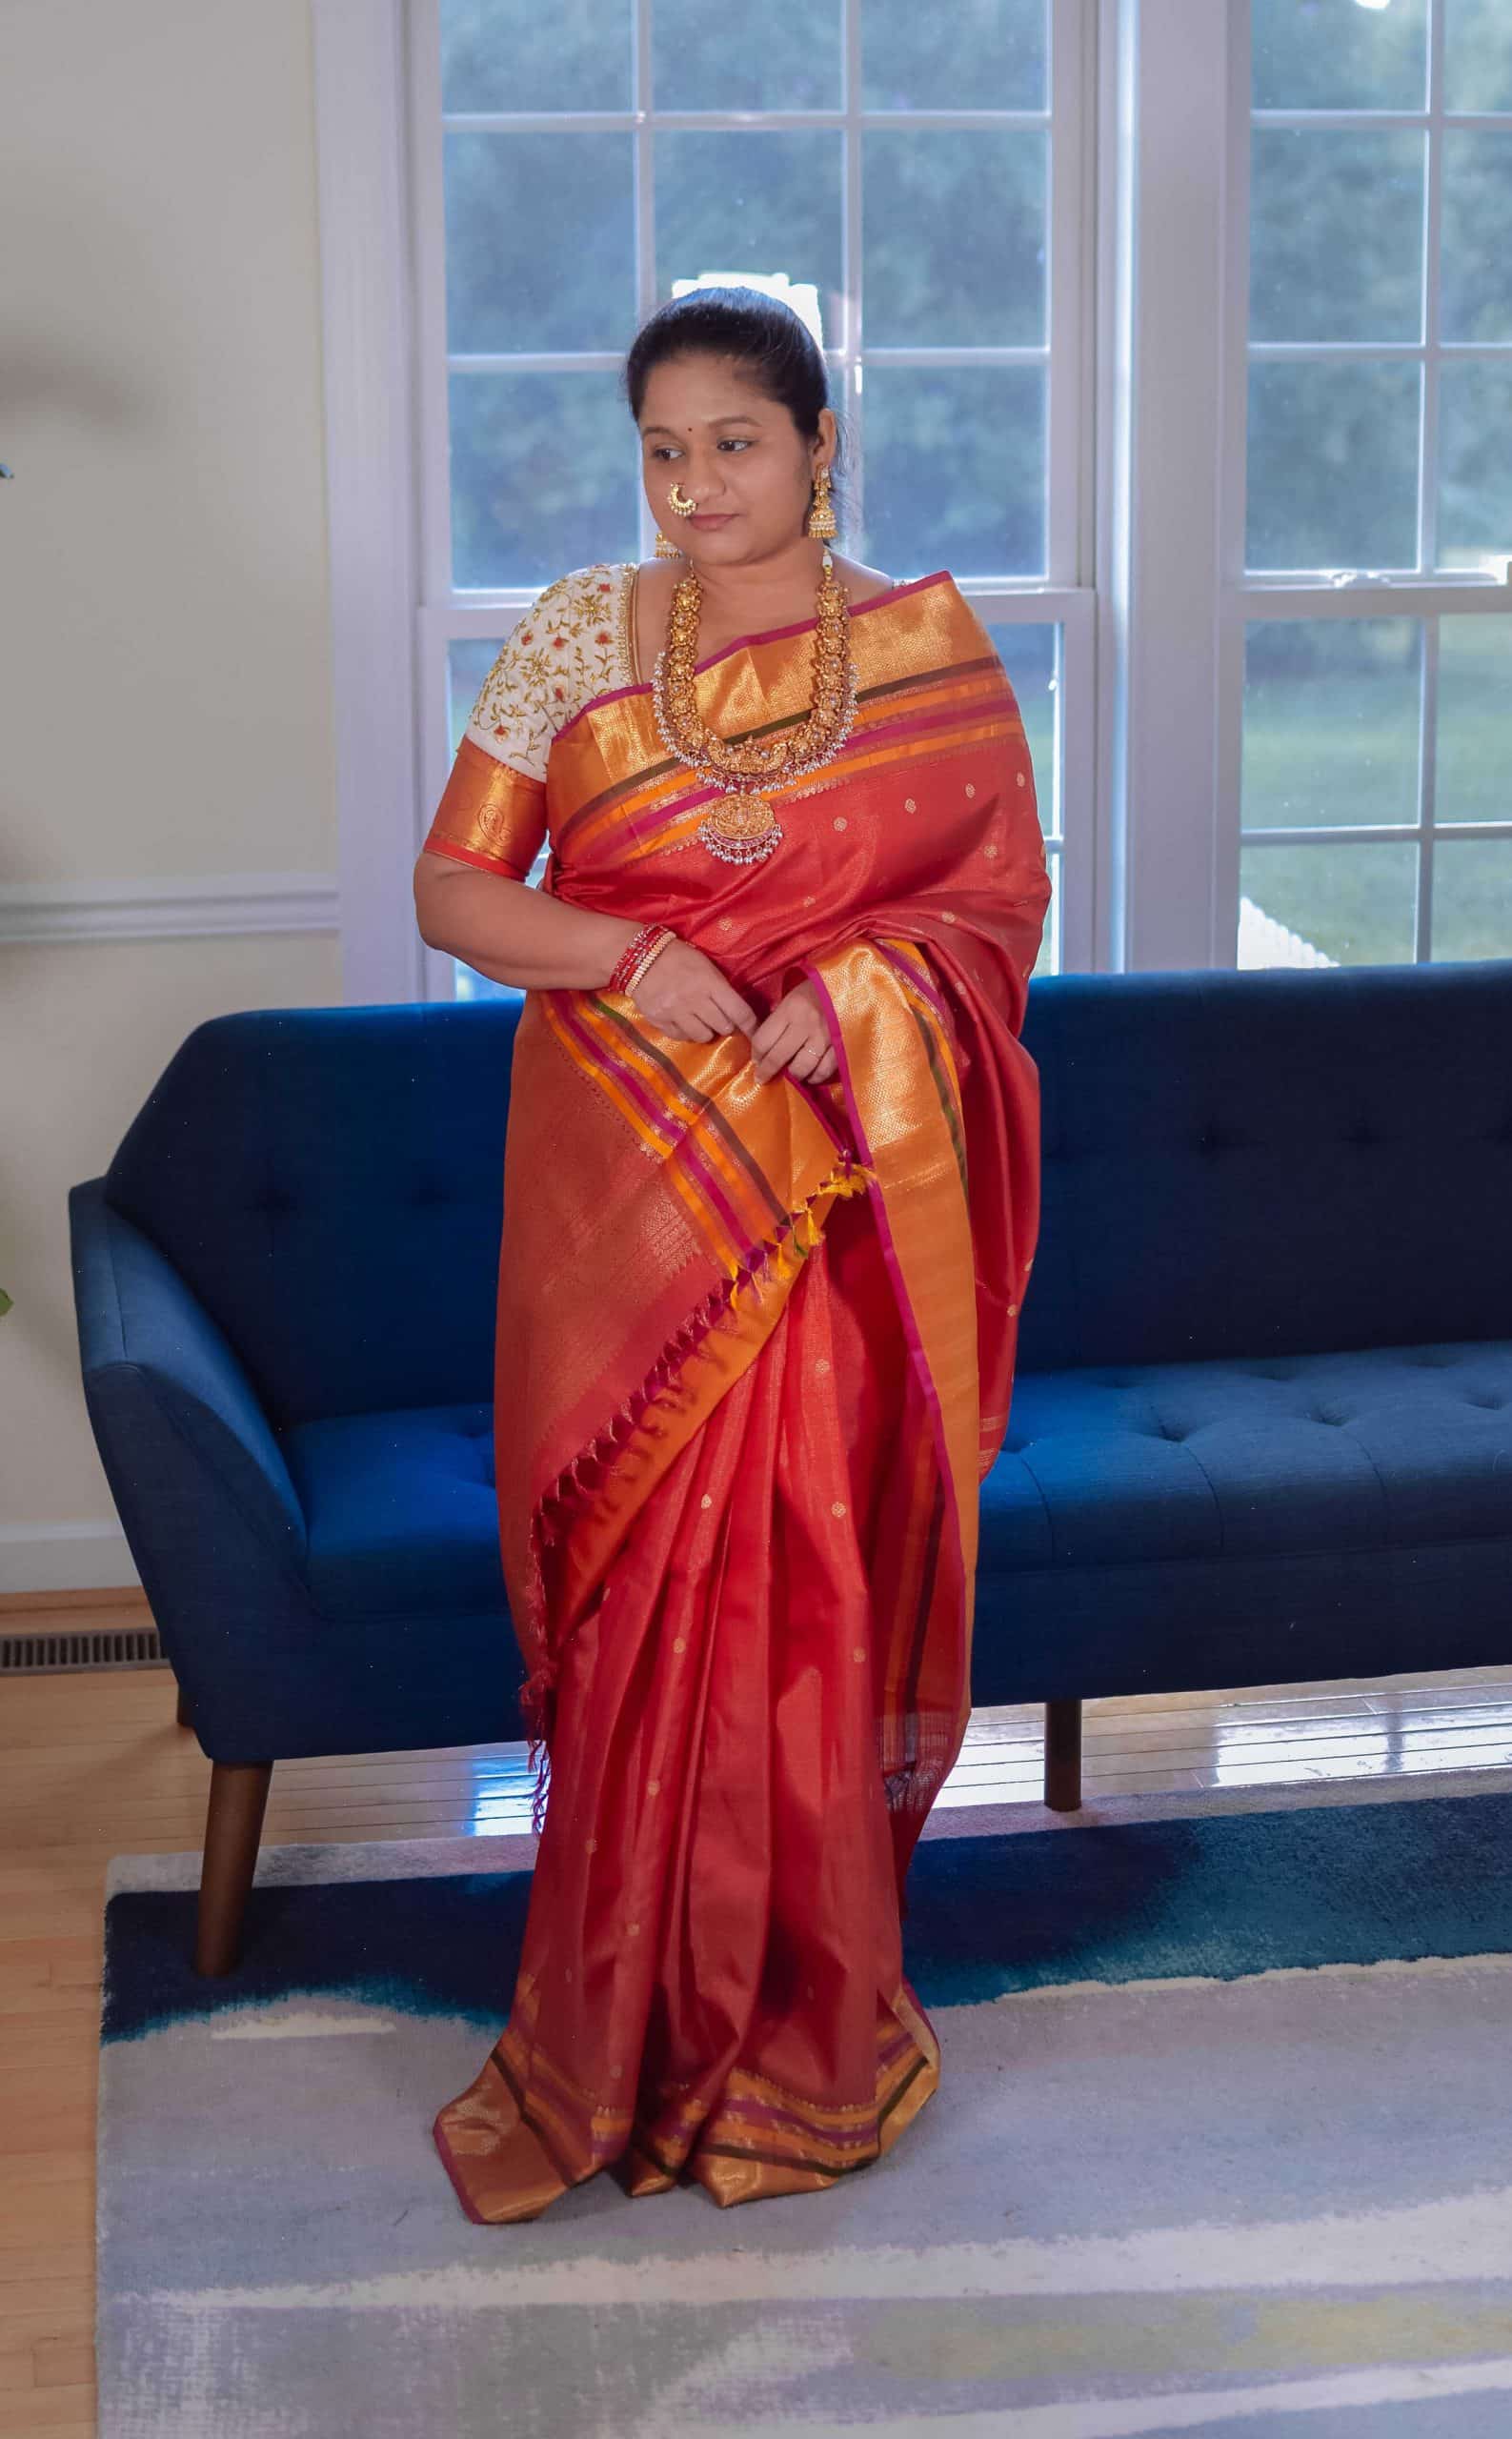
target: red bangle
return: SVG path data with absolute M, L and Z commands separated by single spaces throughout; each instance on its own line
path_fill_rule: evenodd
M 648 924 L 641 927 L 634 934 L 612 971 L 608 987 L 621 990 L 638 963 L 640 957 L 655 937 L 658 926 Z
M 628 990 L 656 952 L 676 936 L 666 927 L 653 921 L 641 927 L 632 938 L 613 971 L 606 987 L 615 990 Z

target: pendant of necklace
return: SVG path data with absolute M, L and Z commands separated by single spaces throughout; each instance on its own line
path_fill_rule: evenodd
M 849 640 L 849 597 L 834 573 L 831 552 L 825 547 L 816 598 L 812 706 L 804 720 L 784 737 L 765 743 L 727 741 L 708 728 L 697 709 L 696 680 L 702 587 L 692 570 L 675 589 L 667 641 L 656 659 L 653 682 L 654 710 L 663 744 L 672 756 L 725 793 L 706 810 L 693 841 L 719 859 L 736 865 L 765 860 L 785 836 L 763 785 L 776 788 L 822 766 L 838 753 L 850 732 L 855 711 L 856 676 Z

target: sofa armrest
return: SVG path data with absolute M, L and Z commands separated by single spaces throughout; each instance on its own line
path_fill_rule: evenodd
M 179 1499 L 212 1489 L 230 1502 L 255 1539 L 287 1563 L 303 1560 L 307 1546 L 306 1520 L 279 1444 L 241 1361 L 213 1319 L 151 1240 L 105 1200 L 102 1178 L 72 1186 L 69 1202 L 76 1313 L 85 1389 L 102 1460 L 140 1563 L 120 1484 L 131 1477 L 130 1418 L 139 1399 L 171 1427 L 172 1443 L 183 1450 L 184 1477 L 167 1488 Z M 106 1401 L 95 1396 L 108 1380 L 113 1394 Z

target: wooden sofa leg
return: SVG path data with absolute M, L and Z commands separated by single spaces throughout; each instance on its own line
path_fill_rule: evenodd
M 246 1903 L 253 1879 L 272 1767 L 272 1762 L 244 1764 L 213 1764 L 208 1806 L 193 1969 L 203 1977 L 219 1977 L 232 1970 L 238 1961 Z
M 181 1684 L 177 1692 L 176 1711 L 175 1715 L 176 1723 L 180 1727 L 188 1729 L 192 1727 L 192 1713 L 189 1699 Z
M 1052 1700 L 1045 1703 L 1044 1802 L 1048 1808 L 1074 1810 L 1081 1805 L 1081 1746 L 1082 1704 L 1079 1699 Z

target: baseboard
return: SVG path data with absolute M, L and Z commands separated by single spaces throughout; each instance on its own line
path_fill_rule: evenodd
M 51 1602 L 98 1603 L 101 1594 L 140 1604 L 146 1601 L 140 1579 L 119 1522 L 110 1521 L 0 1526 L 0 1609 L 46 1605 Z

